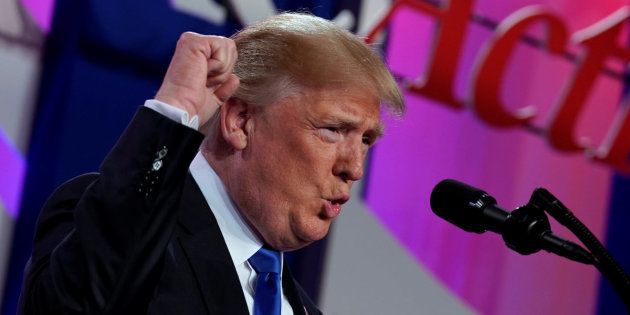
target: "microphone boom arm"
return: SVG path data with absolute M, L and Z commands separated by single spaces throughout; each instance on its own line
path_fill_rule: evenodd
M 565 206 L 552 194 L 544 188 L 537 188 L 533 193 L 529 203 L 540 209 L 542 209 L 577 236 L 580 241 L 589 249 L 594 259 L 593 265 L 609 280 L 617 294 L 618 294 L 625 305 L 627 310 L 630 312 L 630 277 L 609 253 L 603 245 L 583 223 Z
M 495 199 L 484 191 L 453 179 L 444 179 L 435 186 L 431 194 L 430 202 L 431 208 L 435 214 L 466 231 L 480 234 L 489 231 L 501 234 L 507 246 L 511 249 L 521 254 L 526 255 L 537 252 L 543 249 L 547 251 L 581 263 L 593 265 L 610 282 L 630 313 L 630 277 L 614 259 L 602 244 L 585 225 L 574 216 L 572 212 L 547 190 L 543 188 L 538 188 L 534 190 L 527 204 L 509 212 L 497 206 Z M 553 234 L 546 214 L 550 215 L 574 234 L 588 250 L 573 242 L 562 238 Z
M 595 260 L 589 252 L 577 244 L 560 238 L 552 233 L 550 224 L 544 209 L 548 208 L 544 201 L 537 197 L 535 191 L 527 204 L 516 209 L 510 213 L 505 223 L 505 228 L 502 234 L 504 241 L 509 248 L 523 255 L 528 255 L 543 249 L 547 251 L 572 260 L 586 264 L 594 264 Z

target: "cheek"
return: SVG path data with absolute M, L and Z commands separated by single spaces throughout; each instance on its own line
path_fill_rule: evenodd
M 335 153 L 334 145 L 322 142 L 318 137 L 312 134 L 305 133 L 301 135 L 294 135 L 294 137 L 287 137 L 278 145 L 273 148 L 274 153 L 270 153 L 270 163 L 274 169 L 278 169 L 283 175 L 284 180 L 293 184 L 305 184 L 309 182 L 322 180 L 320 177 L 331 174 L 335 158 Z
M 297 219 L 301 211 L 312 215 L 320 211 L 322 194 L 330 193 L 331 187 L 334 183 L 333 169 L 335 158 L 335 145 L 324 143 L 314 135 L 304 131 L 294 131 L 290 133 L 284 133 L 282 137 L 260 137 L 254 144 L 250 156 L 252 168 L 250 172 L 256 174 L 255 187 L 259 192 L 262 208 L 274 207 L 278 210 L 283 209 L 280 214 L 294 213 Z

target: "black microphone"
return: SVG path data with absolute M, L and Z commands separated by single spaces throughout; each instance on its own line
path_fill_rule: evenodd
M 431 193 L 430 204 L 434 213 L 449 222 L 469 232 L 482 233 L 486 231 L 491 231 L 502 235 L 504 240 L 508 247 L 524 255 L 532 254 L 542 249 L 585 264 L 593 264 L 594 260 L 590 253 L 577 244 L 554 235 L 551 231 L 549 221 L 543 210 L 530 200 L 528 204 L 518 208 L 510 213 L 496 205 L 496 200 L 484 191 L 452 179 L 445 179 L 436 185 Z

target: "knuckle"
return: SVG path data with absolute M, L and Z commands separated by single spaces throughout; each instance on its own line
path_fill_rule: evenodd
M 191 44 L 192 41 L 193 43 L 196 39 L 198 35 L 196 33 L 190 32 L 185 32 L 180 35 L 180 36 L 177 43 L 178 46 L 186 46 Z
M 206 38 L 210 41 L 217 42 L 215 43 L 222 44 L 224 42 L 225 38 L 226 37 L 214 35 L 207 35 Z
M 180 39 L 181 41 L 185 41 L 193 39 L 196 35 L 195 33 L 188 31 L 189 32 L 185 32 L 180 35 Z
M 236 50 L 236 44 L 234 40 L 230 38 L 226 38 L 226 46 L 231 50 Z
M 231 49 L 236 46 L 235 45 L 234 41 L 230 38 L 225 37 L 221 36 L 211 36 L 212 39 L 216 40 L 218 44 L 229 49 Z

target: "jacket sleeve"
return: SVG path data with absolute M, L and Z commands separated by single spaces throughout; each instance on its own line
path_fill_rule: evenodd
M 178 206 L 189 164 L 194 157 L 203 138 L 199 132 L 174 122 L 146 107 L 141 107 L 100 167 L 100 174 L 89 174 L 73 179 L 55 191 L 43 208 L 37 223 L 33 252 L 26 269 L 19 314 L 144 314 L 159 277 L 163 252 L 175 227 Z

